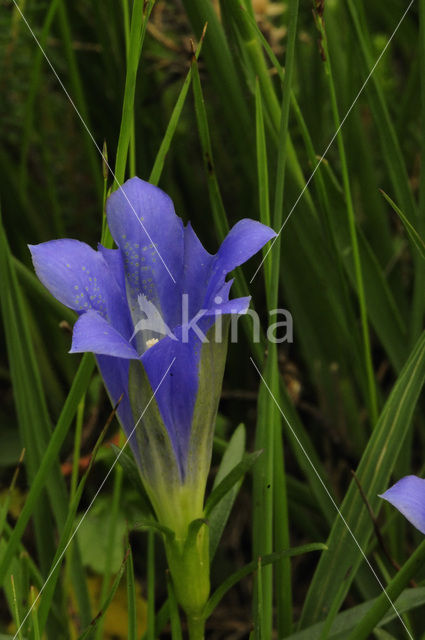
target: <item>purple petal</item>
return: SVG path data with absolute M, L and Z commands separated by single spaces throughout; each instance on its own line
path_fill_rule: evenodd
M 219 303 L 219 299 L 220 297 L 222 302 L 225 302 L 229 300 L 230 290 L 234 282 L 234 278 L 231 278 L 229 281 L 225 282 L 222 288 L 217 291 L 215 295 L 214 300 L 217 303 Z
M 122 427 L 125 433 L 130 439 L 129 441 L 137 461 L 139 461 L 139 454 L 135 432 L 130 436 L 134 428 L 134 420 L 128 394 L 129 364 L 129 360 L 108 356 L 98 355 L 96 357 L 101 375 L 104 381 L 112 406 L 115 406 L 119 399 L 124 394 L 118 407 L 117 413 Z
M 176 216 L 172 201 L 162 190 L 138 178 L 132 178 L 109 197 L 106 206 L 109 227 L 116 243 L 123 253 L 128 288 L 127 293 L 134 324 L 139 318 L 139 310 L 136 297 L 142 292 L 160 310 L 165 323 L 171 327 L 179 323 L 181 287 L 183 272 L 183 225 L 181 219 Z
M 395 507 L 420 531 L 425 535 L 425 480 L 414 475 L 409 475 L 400 480 L 383 494 L 379 496 L 388 501 Z
M 77 321 L 74 326 L 71 353 L 92 352 L 96 354 L 107 355 L 127 359 L 138 359 L 137 351 L 133 348 L 131 344 L 98 313 L 91 310 L 82 315 Z
M 165 379 L 159 387 L 156 398 L 161 415 L 170 437 L 181 470 L 183 475 L 190 436 L 191 424 L 198 386 L 198 366 L 201 346 L 201 342 L 194 332 L 189 332 L 189 340 L 186 344 L 181 341 L 181 332 L 180 328 L 175 332 L 180 340 L 176 341 L 168 337 L 164 338 L 144 353 L 141 359 L 153 389 L 157 389 L 165 372 L 173 361 L 173 364 Z
M 122 253 L 120 249 L 110 249 L 106 248 L 99 244 L 98 246 L 98 250 L 102 255 L 110 270 L 114 277 L 116 282 L 119 289 L 124 292 L 126 287 L 125 282 L 125 273 L 124 262 Z
M 160 383 L 164 373 L 173 361 L 172 367 L 157 391 L 156 398 L 161 415 L 170 437 L 183 477 L 184 476 L 192 423 L 193 413 L 197 395 L 199 380 L 199 365 L 202 342 L 195 330 L 189 329 L 184 334 L 184 328 L 180 326 L 173 329 L 177 341 L 166 336 L 145 352 L 141 358 L 152 388 L 156 389 Z M 245 313 L 249 306 L 250 298 L 246 297 L 223 302 L 207 310 L 197 323 L 197 327 L 205 336 L 214 324 L 217 316 L 231 313 L 236 314 Z M 223 334 L 223 340 L 227 337 Z
M 245 314 L 248 310 L 251 298 L 250 296 L 224 301 L 218 304 L 218 296 L 216 296 L 215 299 L 217 303 L 212 306 L 205 314 L 206 317 L 218 315 L 230 314 L 234 315 Z
M 92 309 L 105 318 L 125 337 L 130 337 L 133 329 L 130 318 L 124 292 L 119 289 L 118 285 L 101 253 L 97 252 L 86 244 L 76 240 L 68 239 L 52 241 L 30 246 L 34 267 L 39 278 L 46 288 L 62 303 L 80 313 Z
M 208 287 L 205 304 L 207 307 L 211 303 L 219 288 L 223 286 L 226 275 L 236 267 L 241 265 L 256 253 L 272 238 L 277 234 L 270 228 L 256 221 L 248 219 L 243 219 L 234 226 L 223 241 L 214 260 L 213 272 Z
M 215 257 L 208 253 L 204 248 L 189 222 L 184 231 L 184 261 L 183 292 L 189 295 L 188 301 L 189 317 L 193 317 L 203 306 L 208 285 L 211 275 Z
M 220 264 L 220 268 L 227 273 L 245 262 L 256 253 L 271 239 L 277 235 L 271 228 L 251 219 L 242 219 L 232 228 L 222 243 L 217 254 L 217 260 Z

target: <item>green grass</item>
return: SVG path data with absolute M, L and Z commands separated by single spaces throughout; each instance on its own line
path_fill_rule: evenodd
M 262 322 L 260 343 L 253 343 L 250 318 L 244 319 L 237 344 L 230 343 L 214 448 L 211 482 L 209 525 L 213 576 L 206 638 L 225 638 L 241 627 L 245 638 L 270 640 L 273 629 L 279 638 L 366 638 L 382 629 L 396 639 L 423 634 L 423 541 L 415 530 L 376 496 L 404 474 L 423 472 L 425 446 L 422 389 L 425 377 L 425 220 L 424 123 L 425 113 L 425 0 L 413 3 L 393 35 L 409 3 L 396 0 L 380 3 L 326 0 L 323 18 L 319 1 L 313 18 L 312 3 L 184 0 L 50 2 L 17 2 L 94 138 L 88 134 L 14 5 L 0 2 L 0 144 L 1 414 L 0 481 L 3 489 L 0 508 L 0 638 L 11 638 L 22 622 L 22 639 L 103 638 L 108 632 L 108 612 L 126 593 L 121 622 L 130 639 L 183 638 L 187 630 L 166 567 L 161 536 L 134 526 L 147 516 L 131 457 L 123 456 L 101 493 L 109 509 L 102 531 L 104 549 L 81 549 L 83 537 L 71 537 L 116 456 L 99 439 L 111 410 L 92 356 L 68 355 L 74 314 L 54 300 L 34 276 L 27 245 L 63 236 L 113 246 L 104 218 L 105 196 L 134 174 L 160 186 L 173 198 L 178 214 L 191 223 L 209 252 L 215 252 L 231 226 L 246 216 L 283 230 L 276 241 L 235 274 L 234 295 L 250 295 Z M 270 309 L 288 308 L 294 321 L 294 343 L 274 344 L 267 340 Z M 401 567 L 397 573 L 378 544 L 369 511 L 349 470 L 355 472 L 391 554 Z M 89 556 L 101 553 L 99 603 L 92 604 Z M 383 585 L 402 613 L 404 628 L 381 589 Z M 26 498 L 16 513 L 13 506 L 17 487 Z M 107 150 L 107 172 L 102 175 L 101 149 Z M 90 467 L 78 464 L 96 448 Z M 117 531 L 128 531 L 116 551 Z

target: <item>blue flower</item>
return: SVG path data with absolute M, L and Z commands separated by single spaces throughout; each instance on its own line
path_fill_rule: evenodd
M 276 235 L 271 229 L 256 221 L 245 219 L 237 223 L 229 233 L 215 255 L 208 254 L 189 224 L 185 226 L 175 213 L 172 201 L 163 191 L 137 178 L 132 178 L 110 196 L 106 207 L 109 227 L 118 249 L 109 249 L 99 246 L 97 251 L 82 242 L 70 239 L 55 240 L 30 247 L 35 269 L 40 280 L 57 299 L 81 315 L 74 326 L 71 353 L 93 351 L 113 404 L 124 393 L 118 412 L 124 430 L 129 435 L 135 423 L 134 409 L 131 405 L 129 387 L 130 361 L 140 360 L 152 389 L 157 389 L 156 400 L 162 420 L 168 434 L 182 482 L 186 476 L 194 410 L 199 386 L 199 364 L 205 333 L 212 327 L 218 316 L 234 313 L 246 313 L 250 298 L 228 299 L 232 281 L 225 282 L 227 274 L 247 260 Z M 131 444 L 139 465 L 142 458 L 138 438 L 132 437 Z M 172 361 L 172 368 L 162 382 L 164 374 Z
M 410 475 L 403 478 L 385 492 L 380 497 L 386 500 L 399 510 L 421 533 L 425 534 L 425 480 L 414 475 Z

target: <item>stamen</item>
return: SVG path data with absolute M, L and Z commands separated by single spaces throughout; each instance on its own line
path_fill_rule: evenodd
M 147 349 L 148 349 L 157 343 L 160 340 L 157 338 L 152 338 L 146 341 L 146 345 Z

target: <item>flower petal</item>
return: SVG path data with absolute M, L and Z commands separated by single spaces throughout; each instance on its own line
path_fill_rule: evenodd
M 388 501 L 395 507 L 420 531 L 425 535 L 425 480 L 414 475 L 409 475 L 400 480 L 383 494 L 379 496 Z
M 137 352 L 128 341 L 97 312 L 90 310 L 82 315 L 77 321 L 74 326 L 71 353 L 92 352 L 96 354 L 107 355 L 127 359 L 138 359 Z
M 205 313 L 205 317 L 228 314 L 235 315 L 245 314 L 248 310 L 251 298 L 250 296 L 233 299 L 221 302 L 218 302 L 219 298 L 217 295 L 215 298 L 216 303 Z
M 183 269 L 183 222 L 176 216 L 172 201 L 162 190 L 138 178 L 131 178 L 108 198 L 106 206 L 109 227 L 116 243 L 123 253 L 127 284 L 127 294 L 134 325 L 140 320 L 140 312 L 137 301 L 138 295 L 142 293 L 160 310 L 165 323 L 171 327 L 179 324 L 181 304 L 180 298 Z
M 243 219 L 238 222 L 230 231 L 222 243 L 214 259 L 213 272 L 209 283 L 205 301 L 205 306 L 209 306 L 217 292 L 217 290 L 223 286 L 226 275 L 235 268 L 241 265 L 261 249 L 269 240 L 277 235 L 272 229 L 259 222 L 248 219 Z
M 186 344 L 181 341 L 181 334 L 179 330 L 175 330 L 178 341 L 165 337 L 145 352 L 141 359 L 149 379 L 152 388 L 156 389 L 160 383 L 164 373 L 173 361 L 173 365 L 157 391 L 156 399 L 161 415 L 170 437 L 183 478 L 190 434 L 192 418 L 198 387 L 198 370 L 201 342 L 194 332 L 189 332 L 189 340 Z
M 39 278 L 46 288 L 62 303 L 80 313 L 92 309 L 105 318 L 126 338 L 130 337 L 133 330 L 125 297 L 125 291 L 120 291 L 118 285 L 101 253 L 97 252 L 86 244 L 76 240 L 68 239 L 52 241 L 30 246 L 34 267 Z
M 130 437 L 135 425 L 132 410 L 130 404 L 128 392 L 129 366 L 129 360 L 115 357 L 101 355 L 97 355 L 96 357 L 100 372 L 104 381 L 112 406 L 115 406 L 122 395 L 124 394 L 117 409 L 117 413 L 122 427 L 129 440 L 131 446 L 137 461 L 139 462 L 140 458 L 135 432 Z
M 184 231 L 184 266 L 183 283 L 182 292 L 188 294 L 188 307 L 189 317 L 193 317 L 203 306 L 208 285 L 211 275 L 215 257 L 207 252 L 200 241 L 189 222 Z M 180 324 L 182 320 L 177 323 Z
M 161 415 L 168 432 L 178 461 L 181 474 L 184 478 L 192 425 L 193 414 L 198 392 L 199 380 L 199 364 L 202 347 L 202 333 L 207 340 L 207 332 L 214 326 L 217 317 L 226 314 L 245 314 L 249 306 L 250 298 L 246 297 L 223 302 L 215 305 L 206 311 L 196 324 L 199 334 L 189 325 L 174 328 L 174 339 L 167 336 L 146 351 L 141 358 L 143 364 L 153 389 L 157 388 L 166 369 L 173 362 L 172 368 L 158 390 L 156 398 Z M 228 325 L 220 322 L 217 336 L 211 338 L 221 343 L 227 343 L 227 337 Z
M 111 272 L 114 276 L 118 287 L 124 293 L 126 289 L 125 278 L 125 273 L 124 262 L 122 253 L 120 249 L 109 249 L 104 247 L 100 244 L 98 244 L 98 251 L 101 253 Z

